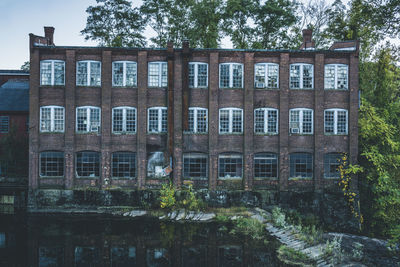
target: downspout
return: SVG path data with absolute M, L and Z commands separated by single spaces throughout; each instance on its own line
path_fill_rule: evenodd
M 189 120 L 188 116 L 189 112 L 189 78 L 188 74 L 189 54 L 189 44 L 188 40 L 184 40 L 182 44 L 183 51 L 182 68 L 182 120 L 182 124 L 183 130 L 184 132 L 189 130 L 189 126 L 188 122 Z

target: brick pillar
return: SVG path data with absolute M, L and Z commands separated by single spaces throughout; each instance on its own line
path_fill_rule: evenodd
M 102 64 L 101 105 L 101 172 L 100 183 L 101 187 L 104 187 L 104 179 L 106 178 L 110 179 L 111 177 L 110 173 L 111 169 L 111 156 L 110 152 L 111 140 L 111 127 L 112 123 L 111 112 L 111 102 L 112 94 L 111 96 L 112 78 L 112 72 L 110 71 L 112 68 L 112 57 L 111 59 L 112 51 L 103 51 L 102 56 Z
M 315 54 L 314 75 L 314 153 L 313 157 L 314 163 L 314 190 L 320 190 L 323 183 L 323 168 L 324 146 L 324 54 Z
M 218 142 L 218 118 L 219 114 L 218 105 L 219 75 L 219 52 L 213 52 L 209 54 L 209 77 L 210 75 L 209 83 L 209 100 L 208 107 L 209 125 L 208 130 L 209 128 L 209 174 L 209 189 L 214 190 L 216 189 L 218 174 L 218 154 L 217 150 Z
M 182 69 L 185 68 L 182 63 L 183 63 L 181 53 L 176 52 L 174 58 L 175 59 L 174 64 L 174 112 L 173 116 L 174 120 L 173 128 L 174 126 L 173 137 L 173 160 L 174 164 L 173 169 L 173 173 L 174 183 L 175 187 L 179 188 L 182 183 L 182 174 L 183 164 L 182 160 L 183 142 L 183 134 L 182 111 L 183 107 L 182 98 L 183 94 L 182 89 L 183 79 L 188 79 L 188 76 L 182 77 Z
M 280 88 L 279 92 L 280 96 L 279 109 L 280 114 L 279 115 L 279 156 L 279 187 L 281 191 L 286 190 L 288 185 L 289 171 L 289 154 L 288 150 L 289 140 L 289 53 L 280 53 L 279 76 L 279 80 Z
M 350 59 L 349 72 L 348 76 L 349 78 L 349 110 L 348 119 L 349 149 L 349 160 L 351 164 L 358 164 L 358 122 L 359 104 L 359 100 L 358 96 L 359 92 L 359 64 L 358 51 L 350 55 Z M 354 189 L 358 189 L 358 183 L 357 176 L 354 176 L 352 185 Z
M 138 51 L 138 84 L 137 119 L 137 166 L 137 170 L 138 188 L 143 188 L 146 182 L 146 169 L 147 171 L 146 162 L 147 153 L 146 148 L 147 124 L 147 74 L 148 70 L 147 61 L 147 51 Z
M 75 95 L 76 87 L 75 89 L 76 81 L 76 55 L 75 50 L 68 50 L 66 51 L 65 90 L 65 134 L 64 138 L 65 146 L 65 189 L 72 189 L 74 185 L 74 179 L 75 175 L 74 168 L 74 161 L 75 155 L 74 151 L 75 127 Z
M 29 188 L 34 189 L 38 188 L 39 171 L 38 168 L 39 160 L 38 162 L 39 144 L 39 128 L 40 124 L 39 119 L 39 94 L 40 72 L 39 49 L 34 49 L 36 50 L 31 50 L 30 59 L 30 64 L 31 68 L 30 73 L 30 89 L 29 96 L 30 94 L 29 119 L 29 183 Z
M 254 87 L 253 83 L 254 79 L 254 53 L 245 53 L 244 76 L 244 84 L 245 88 L 244 97 L 244 153 L 244 190 L 251 190 L 253 186 L 253 182 L 254 178 L 253 171 L 254 132 L 254 109 L 253 105 L 254 99 Z

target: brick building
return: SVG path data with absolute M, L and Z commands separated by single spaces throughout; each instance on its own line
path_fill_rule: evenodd
M 265 189 L 289 191 L 295 188 L 319 190 L 334 183 L 338 179 L 337 160 L 341 153 L 348 153 L 351 162 L 357 161 L 358 145 L 358 44 L 354 42 L 335 42 L 329 50 L 316 50 L 311 39 L 311 31 L 303 30 L 304 40 L 299 50 L 190 49 L 187 42 L 180 48 L 174 48 L 170 43 L 166 49 L 55 46 L 53 42 L 54 27 L 45 27 L 45 37 L 30 34 L 30 64 L 31 68 L 30 87 L 30 188 L 56 188 L 67 189 L 93 187 L 102 188 L 112 187 L 145 188 L 157 187 L 171 176 L 175 185 L 179 187 L 189 179 L 196 187 L 214 190 L 219 188 L 252 190 Z

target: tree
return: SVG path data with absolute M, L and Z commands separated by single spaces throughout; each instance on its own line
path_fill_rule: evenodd
M 254 20 L 257 6 L 259 6 L 259 0 L 227 0 L 226 4 L 224 8 L 223 19 L 223 26 L 222 28 L 225 34 L 229 36 L 235 48 L 243 49 L 247 49 L 251 47 L 254 40 L 254 35 L 255 31 L 254 26 Z
M 145 26 L 144 25 L 143 19 L 137 8 L 132 8 L 131 3 L 126 0 L 96 0 L 98 5 L 94 6 L 89 6 L 86 11 L 89 15 L 87 19 L 87 23 L 85 29 L 81 31 L 81 34 L 85 36 L 85 40 L 93 40 L 98 41 L 100 45 L 104 46 L 119 47 L 125 46 L 128 47 L 143 47 L 146 43 L 145 37 L 142 34 Z
M 199 0 L 194 3 L 191 11 L 190 20 L 193 24 L 189 32 L 188 38 L 190 41 L 192 47 L 211 48 L 218 48 L 221 37 L 220 30 L 220 25 L 222 18 L 222 0 Z
M 263 4 L 258 6 L 256 10 L 255 19 L 256 29 L 254 34 L 256 39 L 252 46 L 255 48 L 293 48 L 293 43 L 290 37 L 290 32 L 291 28 L 298 20 L 295 14 L 295 12 L 297 5 L 294 1 L 288 0 L 268 0 Z M 300 45 L 297 42 L 297 47 Z
M 30 63 L 31 62 L 28 61 L 24 62 L 24 64 L 19 68 L 22 70 L 28 72 L 30 71 Z

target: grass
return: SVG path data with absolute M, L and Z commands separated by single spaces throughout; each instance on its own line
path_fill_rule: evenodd
M 247 236 L 253 239 L 257 240 L 261 240 L 265 236 L 264 225 L 264 224 L 257 220 L 258 219 L 240 217 L 233 221 L 234 226 L 230 233 L 238 235 Z
M 317 263 L 312 259 L 310 258 L 305 254 L 292 248 L 290 248 L 284 245 L 281 245 L 278 250 L 278 258 L 285 263 L 288 264 L 295 266 L 313 266 Z

